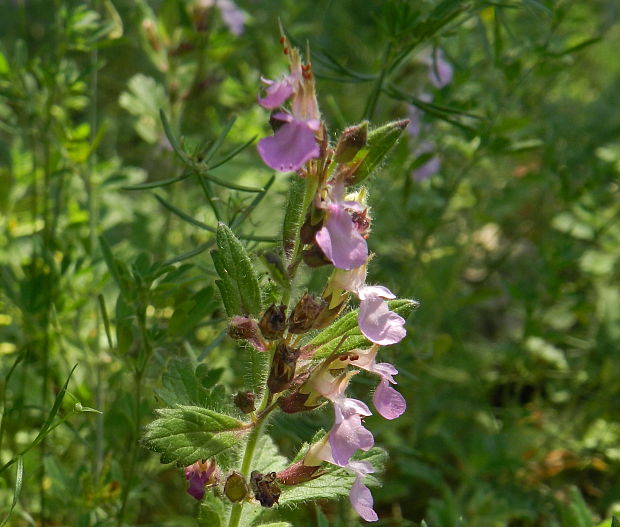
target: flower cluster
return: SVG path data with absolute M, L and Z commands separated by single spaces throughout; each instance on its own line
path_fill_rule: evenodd
M 327 463 L 346 470 L 355 476 L 350 492 L 351 503 L 360 516 L 369 522 L 378 520 L 371 493 L 364 483 L 365 477 L 375 470 L 370 463 L 355 458 L 357 451 L 367 451 L 374 446 L 374 438 L 363 422 L 372 412 L 365 402 L 347 396 L 346 392 L 352 378 L 362 370 L 379 377 L 372 399 L 374 409 L 385 419 L 392 420 L 402 415 L 406 408 L 405 398 L 394 388 L 397 370 L 392 364 L 378 361 L 379 348 L 398 343 L 406 336 L 405 319 L 390 308 L 389 301 L 397 298 L 387 287 L 367 283 L 367 268 L 372 255 L 368 246 L 372 224 L 367 190 L 358 184 L 371 172 L 364 163 L 376 131 L 369 132 L 367 122 L 345 129 L 336 144 L 332 146 L 319 110 L 311 65 L 282 37 L 281 41 L 289 61 L 289 72 L 278 80 L 263 79 L 266 89 L 258 101 L 262 107 L 271 111 L 272 135 L 259 140 L 258 151 L 266 165 L 280 172 L 295 172 L 304 182 L 305 189 L 292 243 L 283 242 L 282 253 L 272 255 L 276 266 L 291 284 L 302 261 L 310 268 L 330 266 L 331 273 L 320 294 L 305 293 L 293 304 L 287 306 L 292 287 L 285 288 L 281 303 L 270 305 L 256 320 L 247 313 L 230 317 L 228 334 L 259 352 L 270 353 L 271 361 L 264 394 L 258 410 L 255 406 L 257 398 L 252 392 L 239 392 L 234 400 L 238 408 L 253 419 L 247 426 L 255 426 L 271 411 L 278 408 L 288 414 L 309 411 L 329 403 L 333 411 L 333 424 L 328 432 L 310 447 L 302 459 L 279 472 L 230 473 L 225 483 L 225 494 L 235 503 L 248 499 L 251 494 L 264 508 L 277 504 L 281 494 L 279 485 L 298 485 L 324 475 L 323 464 Z M 320 353 L 312 338 L 317 330 L 327 328 L 339 319 L 350 301 L 358 304 L 357 327 L 348 330 L 366 338 L 359 348 L 346 342 L 351 334 L 344 334 L 335 348 Z M 199 500 L 213 477 L 209 467 L 198 462 L 185 470 L 192 495 Z M 398 121 L 380 129 L 391 137 L 399 137 L 409 121 Z
M 303 330 L 323 327 L 338 315 L 352 296 L 359 300 L 358 325 L 361 332 L 372 344 L 369 348 L 334 354 L 318 363 L 312 359 L 312 351 L 302 348 L 296 355 L 295 368 L 286 376 L 291 389 L 277 400 L 283 411 L 291 413 L 315 408 L 326 400 L 332 404 L 335 422 L 324 439 L 310 448 L 302 463 L 288 469 L 279 477 L 285 482 L 295 481 L 295 474 L 308 478 L 317 476 L 311 468 L 326 462 L 345 468 L 357 475 L 349 497 L 355 509 L 367 522 L 379 519 L 372 507 L 372 496 L 363 483 L 364 476 L 373 471 L 371 464 L 352 460 L 358 450 L 367 451 L 374 445 L 373 434 L 363 426 L 363 419 L 373 414 L 364 402 L 346 396 L 345 392 L 350 380 L 356 372 L 346 370 L 349 365 L 372 373 L 381 378 L 372 400 L 379 415 L 392 420 L 405 412 L 406 400 L 390 385 L 397 384 L 393 376 L 398 373 L 393 365 L 376 361 L 380 346 L 395 344 L 405 337 L 405 319 L 389 309 L 387 301 L 396 296 L 384 286 L 366 284 L 366 271 L 370 253 L 367 242 L 372 222 L 365 189 L 349 192 L 350 181 L 355 181 L 356 156 L 367 144 L 367 123 L 345 130 L 336 146 L 332 147 L 326 142 L 326 126 L 321 120 L 315 92 L 311 64 L 302 62 L 298 51 L 289 47 L 283 37 L 284 49 L 289 58 L 290 73 L 277 81 L 263 80 L 267 87 L 265 96 L 257 100 L 264 108 L 274 111 L 272 118 L 284 124 L 278 126 L 273 136 L 262 139 L 258 145 L 259 154 L 267 165 L 279 171 L 297 171 L 299 176 L 312 181 L 312 188 L 316 190 L 302 229 L 302 258 L 309 266 L 332 265 L 333 271 L 320 298 L 313 300 L 311 310 L 306 294 L 293 311 L 293 316 L 313 322 Z M 272 372 L 278 360 L 276 351 Z M 291 106 L 282 108 L 288 100 Z

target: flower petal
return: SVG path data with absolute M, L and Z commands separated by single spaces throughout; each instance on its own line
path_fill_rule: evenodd
M 275 135 L 261 139 L 258 144 L 258 151 L 265 164 L 271 168 L 282 172 L 295 171 L 302 167 L 308 160 L 316 158 L 321 154 L 312 129 L 315 123 L 293 120 L 280 127 Z
M 350 500 L 353 507 L 360 516 L 365 520 L 370 522 L 378 520 L 378 516 L 373 509 L 373 498 L 371 492 L 363 483 L 361 474 L 357 473 L 355 481 L 350 491 Z
M 374 444 L 374 438 L 371 432 L 362 426 L 361 415 L 371 415 L 371 412 L 363 402 L 352 399 L 334 400 L 335 422 L 330 432 L 329 440 L 331 451 L 335 464 L 342 466 L 346 466 L 355 452 L 359 449 L 366 451 L 370 449 Z
M 292 94 L 294 90 L 292 80 L 289 75 L 278 81 L 268 81 L 264 80 L 262 81 L 270 84 L 266 91 L 266 96 L 263 98 L 259 97 L 258 101 L 260 105 L 267 109 L 274 109 L 280 107 Z
M 387 303 L 381 298 L 374 296 L 365 298 L 360 303 L 358 319 L 358 324 L 361 331 L 369 340 L 377 344 L 384 345 L 388 345 L 397 343 L 405 337 L 406 333 L 404 326 L 405 320 L 397 314 L 389 310 Z
M 339 204 L 330 205 L 330 214 L 326 224 L 316 233 L 315 240 L 327 258 L 339 269 L 351 270 L 363 265 L 368 260 L 368 247 L 365 239 L 360 235 L 347 211 Z
M 365 300 L 365 299 L 373 296 L 382 298 L 387 299 L 394 299 L 397 297 L 389 289 L 383 286 L 364 286 L 358 288 L 357 293 L 360 300 Z
M 239 9 L 232 0 L 217 0 L 217 6 L 219 7 L 222 18 L 224 22 L 227 26 L 231 33 L 237 36 L 243 34 L 245 20 L 246 16 L 244 12 Z
M 386 419 L 391 420 L 396 418 L 403 414 L 406 409 L 406 402 L 404 398 L 400 393 L 390 386 L 386 378 L 382 378 L 374 393 L 373 400 L 374 405 L 378 412 Z

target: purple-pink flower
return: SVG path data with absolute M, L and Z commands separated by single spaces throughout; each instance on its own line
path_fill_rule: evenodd
M 365 428 L 362 423 L 363 417 L 372 415 L 366 404 L 356 399 L 345 397 L 344 392 L 348 385 L 350 378 L 357 372 L 350 372 L 334 378 L 328 368 L 321 368 L 313 378 L 309 381 L 312 389 L 333 403 L 335 418 L 334 424 L 329 433 L 329 441 L 335 464 L 342 466 L 346 465 L 354 453 L 359 449 L 366 451 L 374 445 L 374 438 L 371 432 Z
M 405 337 L 406 331 L 404 327 L 406 320 L 390 310 L 385 299 L 394 299 L 395 295 L 388 289 L 382 286 L 363 286 L 356 291 L 360 301 L 358 320 L 358 324 L 361 331 L 371 342 L 381 345 L 389 345 L 397 343 Z
M 201 0 L 200 5 L 205 8 L 216 7 L 220 10 L 221 17 L 231 33 L 238 36 L 242 34 L 243 32 L 246 16 L 244 12 L 240 10 L 232 0 Z
M 373 398 L 373 403 L 380 415 L 387 419 L 391 420 L 396 418 L 403 414 L 406 409 L 406 402 L 404 398 L 400 393 L 390 386 L 390 384 L 397 384 L 393 376 L 398 374 L 398 370 L 390 363 L 376 363 L 376 357 L 378 350 L 378 346 L 374 346 L 368 350 L 356 350 L 348 362 L 353 365 L 365 370 L 376 374 L 380 376 L 381 380 L 375 391 Z
M 216 467 L 215 461 L 200 461 L 200 460 L 185 468 L 185 476 L 189 483 L 187 491 L 191 496 L 197 500 L 201 500 L 205 493 L 205 485 L 214 483 L 216 475 L 215 473 Z
M 258 98 L 259 104 L 270 111 L 281 107 L 288 99 L 292 99 L 290 113 L 280 112 L 273 114 L 273 118 L 284 123 L 278 129 L 273 136 L 262 138 L 258 143 L 258 151 L 265 164 L 271 168 L 283 172 L 299 170 L 309 160 L 319 157 L 320 150 L 314 134 L 320 129 L 320 115 L 316 98 L 310 65 L 302 65 L 299 53 L 296 49 L 285 47 L 290 58 L 290 74 L 277 81 L 262 79 L 267 86 L 266 95 Z
M 344 465 L 337 463 L 333 456 L 333 451 L 330 442 L 327 442 L 323 439 L 311 446 L 304 459 L 304 464 L 311 466 L 318 464 L 323 461 L 342 467 L 356 476 L 349 495 L 351 504 L 356 512 L 365 520 L 370 522 L 378 520 L 378 516 L 373 508 L 373 499 L 370 490 L 364 485 L 363 480 L 366 475 L 374 472 L 374 469 L 370 463 L 366 461 L 349 461 Z

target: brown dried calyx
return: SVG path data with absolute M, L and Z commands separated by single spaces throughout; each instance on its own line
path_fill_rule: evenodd
M 286 306 L 282 304 L 278 305 L 272 304 L 264 313 L 259 322 L 259 327 L 264 337 L 269 340 L 277 340 L 281 338 L 286 328 Z
M 288 388 L 294 378 L 297 360 L 300 352 L 298 348 L 294 348 L 281 341 L 277 345 L 275 350 L 267 383 L 267 385 L 271 393 L 278 393 Z
M 297 304 L 292 314 L 289 319 L 289 332 L 295 334 L 301 334 L 305 333 L 314 327 L 315 322 L 323 310 L 327 307 L 327 303 L 322 298 L 311 296 L 306 291 Z
M 252 471 L 250 478 L 250 485 L 255 497 L 263 507 L 271 507 L 278 502 L 281 492 L 279 487 L 276 482 L 276 473 L 274 472 L 263 474 L 257 471 Z

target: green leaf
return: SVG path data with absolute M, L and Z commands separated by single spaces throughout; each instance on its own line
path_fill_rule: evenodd
M 616 516 L 613 516 L 611 520 L 611 527 L 620 527 L 620 522 L 617 518 Z
M 171 360 L 166 371 L 162 375 L 162 387 L 155 390 L 155 394 L 166 404 L 172 406 L 179 404 L 202 406 L 206 405 L 208 398 L 208 390 L 203 387 L 199 382 L 195 372 L 195 367 L 191 360 L 175 358 Z
M 142 183 L 140 184 L 123 187 L 122 186 L 122 190 L 130 191 L 143 190 L 161 187 L 170 185 L 188 178 L 192 175 L 190 173 L 172 178 L 161 180 Z
M 283 289 L 288 290 L 291 286 L 289 277 L 283 261 L 282 260 L 281 255 L 274 251 L 268 251 L 261 254 L 260 257 L 263 264 L 269 273 L 270 277 Z
M 408 120 L 394 121 L 375 129 L 368 134 L 368 141 L 366 146 L 359 151 L 351 162 L 346 164 L 352 166 L 359 165 L 350 181 L 351 185 L 359 184 L 373 173 L 399 139 L 409 122 Z
M 226 524 L 226 511 L 224 503 L 222 500 L 217 498 L 212 492 L 208 492 L 203 500 L 200 504 L 197 522 L 199 527 L 224 527 Z
M 290 183 L 286 209 L 283 222 L 282 241 L 284 253 L 288 256 L 294 254 L 298 240 L 299 232 L 304 219 L 303 215 L 304 211 L 305 181 L 296 174 L 290 177 Z
M 318 359 L 330 355 L 338 345 L 343 336 L 347 336 L 346 340 L 339 349 L 342 351 L 348 351 L 357 347 L 369 347 L 371 344 L 362 334 L 358 326 L 357 320 L 359 309 L 356 309 L 347 313 L 331 325 L 324 329 L 305 345 L 317 348 L 313 358 Z M 391 310 L 406 319 L 419 305 L 418 301 L 407 299 L 397 299 L 386 302 Z
M 163 126 L 164 132 L 169 142 L 173 149 L 180 159 L 186 163 L 188 163 L 189 159 L 186 153 L 180 146 L 176 136 L 172 131 L 170 124 L 164 111 L 160 109 L 159 113 L 161 121 Z
M 258 279 L 251 261 L 244 247 L 231 230 L 224 223 L 219 223 L 216 237 L 217 249 L 211 252 L 216 269 L 221 279 L 219 286 L 227 312 L 229 316 L 243 313 L 247 315 L 258 315 L 261 310 L 261 300 Z
M 17 460 L 17 466 L 14 491 L 12 503 L 7 515 L 4 519 L 0 525 L 0 527 L 4 527 L 7 523 L 10 518 L 13 511 L 19 499 L 21 493 L 23 480 L 23 457 L 20 455 Z
M 279 500 L 280 506 L 294 506 L 300 503 L 323 499 L 332 500 L 341 496 L 347 496 L 355 480 L 355 475 L 343 468 L 328 464 L 323 467 L 326 473 L 311 481 L 295 486 L 282 486 L 282 493 Z M 370 462 L 375 469 L 374 475 L 364 478 L 364 484 L 368 486 L 375 486 L 380 483 L 376 477 L 383 471 L 387 454 L 382 448 L 372 448 L 368 452 L 364 452 L 354 458 L 356 460 L 362 460 Z
M 162 197 L 157 194 L 153 194 L 160 204 L 177 216 L 187 222 L 201 229 L 206 230 L 210 232 L 216 232 L 215 228 L 208 225 L 195 219 L 186 213 L 182 211 L 167 201 Z
M 256 470 L 262 473 L 266 473 L 274 471 L 279 472 L 289 465 L 287 458 L 280 454 L 280 453 L 272 438 L 269 435 L 265 434 L 258 440 L 252 465 L 252 470 Z
M 157 410 L 158 418 L 147 426 L 144 438 L 145 447 L 160 453 L 162 463 L 168 463 L 175 462 L 183 467 L 189 465 L 200 459 L 206 459 L 226 452 L 242 441 L 242 435 L 247 430 L 245 424 L 237 419 L 214 411 L 194 406 L 177 406 L 177 407 Z

